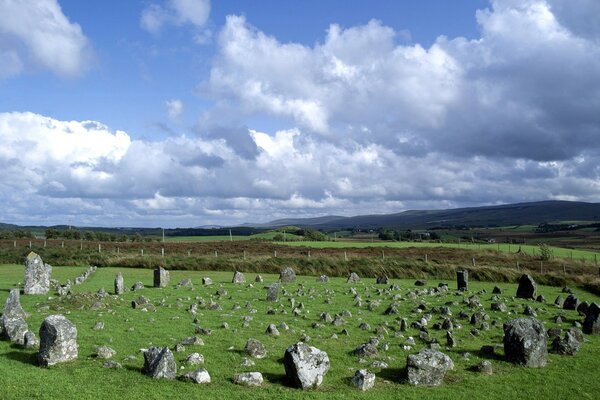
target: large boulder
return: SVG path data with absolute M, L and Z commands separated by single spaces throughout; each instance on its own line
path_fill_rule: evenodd
M 327 373 L 330 367 L 330 362 L 327 353 L 304 343 L 300 342 L 287 348 L 284 355 L 284 365 L 287 378 L 292 385 L 299 388 L 306 389 L 320 386 L 326 373 Z
M 170 280 L 169 271 L 168 271 L 161 267 L 159 267 L 154 270 L 154 287 L 159 288 L 163 288 L 167 286 Z
M 291 267 L 287 267 L 280 272 L 279 280 L 283 283 L 289 283 L 293 282 L 296 278 L 296 275 L 294 271 Z
M 28 316 L 23 309 L 20 303 L 20 293 L 19 289 L 11 289 L 3 310 L 3 317 L 19 317 L 24 319 Z
M 535 299 L 537 292 L 537 285 L 533 278 L 529 275 L 524 274 L 520 277 L 519 281 L 519 285 L 517 290 L 516 297 L 520 298 L 529 299 Z
M 506 359 L 512 363 L 519 364 L 532 368 L 543 367 L 547 364 L 547 334 L 542 322 L 534 318 L 519 318 L 504 323 L 504 350 Z
M 407 371 L 409 384 L 417 386 L 437 386 L 441 385 L 446 372 L 453 369 L 454 365 L 451 359 L 445 353 L 430 349 L 423 349 L 417 354 L 407 356 Z
M 124 284 L 124 280 L 121 272 L 118 272 L 114 282 L 114 290 L 116 295 L 120 295 L 124 293 L 125 288 Z
M 594 301 L 588 308 L 586 312 L 586 317 L 583 323 L 583 332 L 587 334 L 600 335 L 600 307 Z
M 78 357 L 77 330 L 74 324 L 62 315 L 52 315 L 45 318 L 39 330 L 40 348 L 38 355 L 38 360 L 40 365 L 46 367 L 59 363 L 74 360 Z
M 0 319 L 0 329 L 4 338 L 10 341 L 20 345 L 24 345 L 24 340 L 25 335 L 28 330 L 28 326 L 26 321 L 22 317 L 18 316 L 5 316 L 3 315 Z
M 232 283 L 239 284 L 245 283 L 245 278 L 244 274 L 238 271 L 235 271 L 232 279 Z
M 50 287 L 50 279 L 52 268 L 49 264 L 45 264 L 42 260 L 40 256 L 33 252 L 30 252 L 25 261 L 24 294 L 47 294 Z
M 583 333 L 578 328 L 572 328 L 565 332 L 564 338 L 561 339 L 560 336 L 555 337 L 552 343 L 551 352 L 554 353 L 564 355 L 575 355 L 579 351 L 580 347 L 583 342 Z
M 573 294 L 569 294 L 563 303 L 563 309 L 568 310 L 576 310 L 580 303 L 579 299 Z
M 177 372 L 177 368 L 173 354 L 168 347 L 160 348 L 156 347 L 152 347 L 144 352 L 144 365 L 142 371 L 153 378 L 157 379 L 161 378 L 168 379 L 175 379 Z

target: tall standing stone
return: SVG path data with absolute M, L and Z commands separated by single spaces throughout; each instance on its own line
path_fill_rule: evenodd
M 595 302 L 590 305 L 586 311 L 586 317 L 583 323 L 583 332 L 587 334 L 600 335 L 600 308 Z
M 27 316 L 20 303 L 20 293 L 19 289 L 11 289 L 3 310 L 3 317 L 20 317 L 24 319 L 28 317 Z
M 323 380 L 324 376 L 328 371 L 330 366 L 330 362 L 327 353 L 306 344 L 300 342 L 289 347 L 285 352 L 283 361 L 287 378 L 292 385 L 299 388 L 306 389 L 312 388 L 320 386 Z
M 118 273 L 115 279 L 114 286 L 114 290 L 116 295 L 120 295 L 124 293 L 125 286 L 124 285 L 124 280 L 121 272 L 118 272 Z
M 267 287 L 267 301 L 274 302 L 278 301 L 279 288 L 279 284 L 275 283 L 273 283 Z
M 161 267 L 160 267 L 154 270 L 154 287 L 161 288 L 165 288 L 168 284 L 170 279 L 169 275 L 169 271 Z
M 504 331 L 504 350 L 506 359 L 511 362 L 533 368 L 544 367 L 547 363 L 547 334 L 542 322 L 534 318 L 519 318 L 506 322 L 503 327 Z
M 232 279 L 232 283 L 238 284 L 245 283 L 245 278 L 244 274 L 238 271 L 235 271 L 235 272 Z
M 44 319 L 39 331 L 40 345 L 40 349 L 38 355 L 38 360 L 41 366 L 47 367 L 58 363 L 70 361 L 76 359 L 78 354 L 77 335 L 77 328 L 67 318 L 61 315 L 51 315 Z
M 296 275 L 294 271 L 291 267 L 287 267 L 281 271 L 280 274 L 279 278 L 282 284 L 283 283 L 289 283 L 293 282 L 296 278 Z
M 456 272 L 457 276 L 457 287 L 459 291 L 467 291 L 468 289 L 468 271 L 466 270 L 461 270 Z
M 520 298 L 529 299 L 535 299 L 537 292 L 537 284 L 530 275 L 523 274 L 519 280 L 519 285 L 517 291 L 516 297 Z
M 40 256 L 34 252 L 30 252 L 25 261 L 25 277 L 24 294 L 47 294 L 50 286 L 50 278 L 52 267 L 48 264 L 44 264 Z

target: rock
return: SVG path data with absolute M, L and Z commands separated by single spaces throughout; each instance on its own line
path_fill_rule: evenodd
M 537 294 L 537 285 L 531 276 L 524 274 L 519 280 L 519 285 L 517 290 L 516 297 L 520 298 L 529 299 L 535 299 Z
M 506 304 L 502 303 L 492 303 L 491 305 L 491 309 L 495 311 L 506 312 L 508 311 Z
M 255 362 L 252 360 L 248 358 L 244 358 L 241 363 L 240 365 L 244 367 L 250 367 L 255 365 Z
M 564 298 L 560 295 L 555 299 L 554 304 L 562 308 L 564 303 Z
M 277 283 L 273 283 L 267 287 L 267 301 L 274 302 L 278 301 L 279 289 L 279 284 Z
M 286 375 L 290 383 L 295 387 L 306 389 L 320 386 L 326 373 L 327 373 L 330 367 L 330 362 L 327 353 L 306 344 L 300 342 L 287 348 L 284 355 L 284 364 Z
M 529 305 L 525 305 L 524 309 L 523 314 L 529 316 L 533 316 L 533 317 L 537 316 L 537 315 L 534 309 Z
M 500 288 L 501 287 L 495 286 L 492 291 L 492 294 L 502 294 L 502 289 Z
M 209 277 L 203 277 L 202 280 L 202 284 L 205 285 L 212 285 L 213 283 L 212 279 Z
M 414 284 L 416 286 L 424 286 L 428 283 L 427 282 L 426 280 L 418 279 L 420 280 L 416 280 Z
M 447 371 L 453 369 L 454 365 L 450 357 L 438 351 L 427 349 L 423 349 L 417 354 L 407 356 L 407 363 L 408 383 L 417 386 L 440 386 Z
M 178 289 L 179 288 L 184 287 L 193 287 L 193 283 L 191 279 L 190 278 L 186 278 L 182 280 L 177 284 Z
M 4 338 L 19 345 L 25 345 L 25 335 L 29 330 L 26 320 L 19 316 L 5 316 L 3 315 L 0 319 L 0 330 Z
M 588 308 L 586 316 L 583 323 L 583 332 L 587 334 L 600 335 L 600 308 L 594 301 Z
M 27 331 L 24 336 L 24 347 L 28 349 L 37 348 L 39 347 L 39 341 L 38 339 L 33 332 L 29 331 Z
M 49 264 L 44 264 L 40 256 L 33 252 L 30 252 L 25 261 L 24 294 L 28 295 L 47 294 L 50 287 L 50 279 L 52 268 Z
M 97 347 L 96 348 L 96 356 L 97 358 L 106 359 L 112 358 L 115 354 L 116 356 L 116 351 L 113 349 L 107 346 L 99 346 Z
M 266 334 L 274 336 L 279 336 L 280 334 L 279 330 L 277 328 L 274 324 L 269 324 L 266 330 Z
M 280 274 L 279 279 L 281 283 L 290 283 L 296 280 L 296 275 L 294 271 L 291 267 L 287 267 L 281 271 Z
M 326 283 L 330 282 L 329 281 L 329 277 L 325 275 L 322 275 L 317 278 L 317 282 Z
M 352 377 L 352 382 L 359 390 L 366 391 L 374 387 L 375 381 L 375 374 L 370 372 L 365 369 L 360 369 L 362 370 L 357 370 L 353 378 Z
M 203 364 L 204 362 L 204 356 L 196 352 L 194 352 L 187 356 L 186 360 L 185 360 L 188 364 L 193 365 Z
M 135 291 L 140 290 L 145 288 L 144 284 L 141 282 L 139 281 L 135 283 L 134 284 L 132 287 L 132 291 Z
M 385 276 L 378 276 L 376 279 L 376 284 L 388 284 L 388 277 L 384 275 Z M 358 372 L 357 370 L 357 374 L 361 371 L 365 371 L 366 373 L 366 370 L 359 370 Z M 368 389 L 364 389 L 362 390 L 366 390 Z M 356 375 L 355 376 L 356 378 Z
M 256 275 L 255 280 L 256 283 L 262 283 L 264 279 L 263 278 L 260 274 L 258 275 Z
M 460 271 L 456 271 L 457 281 L 457 289 L 460 291 L 467 291 L 468 289 L 468 271 L 466 270 L 458 270 Z
M 245 283 L 245 278 L 243 273 L 236 271 L 235 271 L 232 279 L 232 283 L 239 284 Z
M 19 317 L 25 320 L 28 316 L 23 309 L 20 303 L 20 293 L 19 289 L 11 289 L 8 297 L 5 303 L 3 311 L 2 317 L 6 318 L 7 317 Z
M 159 267 L 154 270 L 154 287 L 157 288 L 162 288 L 167 287 L 168 284 L 170 279 L 169 275 L 169 271 L 165 270 L 163 267 Z
M 198 370 L 186 373 L 187 374 L 182 375 L 180 379 L 184 381 L 192 382 L 198 384 L 210 383 L 211 381 L 210 375 L 206 369 L 198 369 Z
M 242 373 L 234 375 L 233 382 L 236 384 L 246 386 L 261 386 L 263 383 L 263 375 L 259 372 L 245 372 L 247 373 Z
M 168 347 L 161 348 L 157 347 L 152 347 L 144 352 L 144 364 L 142 372 L 156 379 L 162 378 L 167 379 L 175 379 L 177 372 L 177 368 L 173 354 Z
M 576 310 L 580 303 L 580 302 L 577 297 L 573 294 L 569 294 L 565 300 L 563 304 L 563 309 L 568 310 Z
M 360 281 L 360 277 L 356 274 L 357 273 L 351 272 L 347 279 L 347 283 L 353 283 L 358 282 Z
M 358 356 L 361 357 L 368 357 L 373 358 L 378 357 L 378 351 L 376 346 L 370 343 L 363 343 L 356 348 L 353 353 Z
M 124 284 L 124 280 L 121 272 L 118 272 L 114 282 L 114 291 L 116 295 L 122 295 L 124 292 L 125 287 Z
M 583 301 L 585 302 L 581 302 L 576 309 L 579 315 L 583 316 L 587 315 L 587 311 L 590 305 L 588 301 Z
M 139 296 L 137 299 L 132 301 L 132 308 L 137 309 L 146 307 L 151 304 L 149 300 L 149 299 L 144 296 Z
M 46 367 L 76 359 L 78 355 L 77 334 L 77 330 L 74 324 L 65 317 L 61 315 L 51 315 L 44 319 L 39 330 L 40 348 L 38 355 L 38 360 L 40 365 Z
M 565 334 L 563 340 L 559 337 L 555 337 L 552 343 L 550 352 L 563 355 L 575 355 L 579 351 L 580 347 L 583 342 L 583 334 L 580 329 L 574 328 L 570 328 Z
M 493 373 L 493 367 L 491 362 L 486 360 L 484 360 L 479 363 L 479 364 L 474 367 L 475 371 L 481 373 L 485 375 L 492 375 Z
M 542 322 L 534 318 L 519 318 L 504 323 L 504 349 L 506 359 L 512 363 L 519 364 L 532 368 L 543 367 L 547 364 L 547 336 L 546 331 Z
M 251 338 L 247 340 L 244 350 L 246 354 L 252 357 L 259 359 L 265 358 L 267 356 L 267 352 L 263 344 L 259 341 Z
M 446 333 L 446 337 L 447 347 L 452 348 L 456 346 L 456 341 L 453 336 L 451 331 L 447 331 Z

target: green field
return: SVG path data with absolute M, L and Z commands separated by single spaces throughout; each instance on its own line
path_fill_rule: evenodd
M 255 234 L 247 236 L 225 235 L 221 236 L 182 236 L 166 237 L 165 242 L 206 242 L 229 241 L 258 240 L 256 239 L 271 240 L 277 235 L 283 233 L 279 232 L 266 232 L 264 233 Z M 301 236 L 289 233 L 285 233 L 286 240 L 293 241 L 301 240 Z
M 242 398 L 312 399 L 383 398 L 424 399 L 492 399 L 571 398 L 594 399 L 600 391 L 600 382 L 597 378 L 597 361 L 600 357 L 600 336 L 586 336 L 586 342 L 576 357 L 549 355 L 549 365 L 541 369 L 527 369 L 504 362 L 500 348 L 497 356 L 482 356 L 478 351 L 482 345 L 502 343 L 501 322 L 519 316 L 525 303 L 534 307 L 547 328 L 558 326 L 552 321 L 557 314 L 565 315 L 561 328 L 567 328 L 581 319 L 575 311 L 558 310 L 554 305 L 512 299 L 517 285 L 503 283 L 498 285 L 505 291 L 500 297 L 509 307 L 510 314 L 490 310 L 492 283 L 471 282 L 471 291 L 488 290 L 479 296 L 493 327 L 476 337 L 468 333 L 474 326 L 458 318 L 464 294 L 426 295 L 411 299 L 408 292 L 415 290 L 414 280 L 390 280 L 401 288 L 379 295 L 378 290 L 388 286 L 375 285 L 371 278 L 350 285 L 342 278 L 332 278 L 329 284 L 317 283 L 314 277 L 299 277 L 295 283 L 283 286 L 290 294 L 281 297 L 279 303 L 266 303 L 264 286 L 278 279 L 276 275 L 263 275 L 266 282 L 252 285 L 235 285 L 231 283 L 232 272 L 171 271 L 171 285 L 163 289 L 152 288 L 152 270 L 100 268 L 83 284 L 74 288 L 76 294 L 67 298 L 51 296 L 20 296 L 23 306 L 31 315 L 28 320 L 29 328 L 37 333 L 44 316 L 61 312 L 78 327 L 79 357 L 77 361 L 43 369 L 35 365 L 35 351 L 22 349 L 5 341 L 0 341 L 0 386 L 2 399 L 113 398 L 139 399 Z M 449 372 L 441 388 L 414 388 L 405 382 L 403 376 L 407 356 L 426 346 L 418 338 L 418 330 L 412 327 L 403 333 L 398 331 L 398 317 L 406 317 L 410 323 L 422 317 L 415 307 L 422 302 L 433 315 L 429 327 L 430 336 L 442 342 L 442 350 L 452 358 L 456 368 Z M 186 337 L 193 335 L 195 326 L 212 329 L 212 336 L 202 336 L 205 346 L 190 346 L 175 356 L 180 374 L 193 370 L 182 361 L 192 352 L 199 352 L 206 358 L 203 367 L 209 371 L 213 382 L 203 386 L 177 381 L 153 380 L 142 374 L 143 356 L 138 349 L 154 346 L 173 346 Z M 327 352 L 332 366 L 320 388 L 305 392 L 287 386 L 281 361 L 285 348 L 301 339 L 303 333 L 311 337 L 310 344 Z M 443 318 L 431 309 L 449 303 L 453 318 L 464 327 L 453 332 L 458 343 L 457 348 L 445 349 L 445 332 L 430 327 Z M 0 265 L 0 302 L 4 302 L 10 289 L 22 282 L 24 267 L 19 265 Z M 375 335 L 381 335 L 382 343 L 389 343 L 389 351 L 380 350 L 379 358 L 362 360 L 349 352 Z M 255 338 L 263 342 L 269 355 L 251 367 L 242 367 L 243 348 L 247 338 Z M 112 294 L 113 280 L 118 271 L 122 271 L 127 287 L 138 281 L 143 282 L 147 288 L 120 296 L 98 297 L 92 294 L 103 287 Z M 358 368 L 367 368 L 377 374 L 375 389 L 363 394 L 350 385 L 350 378 Z M 233 385 L 233 374 L 246 371 L 261 371 L 266 381 L 262 388 L 247 388 Z M 104 369 L 94 354 L 97 345 L 107 345 L 118 351 L 114 359 L 123 365 L 122 369 Z M 344 310 L 352 311 L 346 325 L 338 327 L 329 324 L 313 327 L 321 312 L 338 313 Z M 212 299 L 222 306 L 222 311 L 198 307 L 197 324 L 187 309 L 193 303 L 198 303 L 199 299 Z M 62 281 L 75 277 L 85 269 L 80 267 L 54 267 L 52 276 Z M 148 297 L 157 307 L 156 313 L 131 309 L 131 301 L 141 295 Z M 486 358 L 493 363 L 495 375 L 485 376 L 472 372 L 470 368 Z M 269 322 L 278 325 L 284 321 L 291 328 L 276 338 L 264 334 Z M 562 291 L 557 287 L 540 287 L 540 292 L 551 303 Z M 383 315 L 395 295 L 400 295 L 397 315 Z M 183 278 L 192 278 L 194 288 L 176 288 L 175 284 Z M 290 298 L 304 305 L 298 318 L 293 315 Z M 573 289 L 582 300 L 600 301 L 595 295 Z M 418 344 L 409 350 L 402 349 L 408 336 L 414 336 Z M 358 307 L 349 289 L 352 285 L 364 300 Z M 212 287 L 200 286 L 202 276 L 210 276 L 215 283 Z M 373 360 L 385 361 L 389 368 L 371 367 Z M 97 332 L 91 328 L 99 321 L 105 322 L 105 329 Z M 221 286 L 227 290 L 228 295 L 218 296 L 214 293 Z M 252 320 L 246 328 L 242 323 L 243 316 L 251 316 Z M 370 323 L 371 330 L 360 330 L 360 322 Z M 98 301 L 103 305 L 95 311 L 89 306 Z M 247 282 L 254 282 L 254 274 L 246 274 Z M 382 300 L 378 306 L 367 307 L 374 300 Z M 428 286 L 437 286 L 438 280 L 430 279 Z M 277 310 L 273 316 L 266 313 L 269 307 Z M 387 332 L 375 332 L 376 328 L 386 326 Z M 348 336 L 341 334 L 344 327 L 350 332 Z M 222 328 L 223 321 L 229 323 L 229 329 Z M 129 354 L 135 358 L 123 361 Z

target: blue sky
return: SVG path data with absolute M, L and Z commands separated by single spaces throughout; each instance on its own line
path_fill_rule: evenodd
M 35 3 L 0 0 L 0 181 L 0 222 L 38 224 L 181 226 L 259 222 L 287 216 L 349 215 L 553 199 L 596 201 L 600 196 L 600 3 L 593 0 L 573 0 L 568 7 L 561 0 L 393 1 L 225 1 L 191 0 L 104 1 L 46 0 Z

